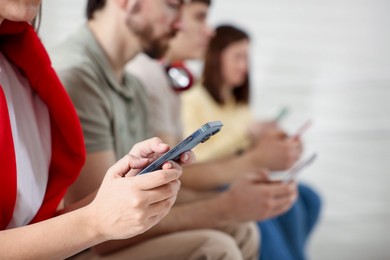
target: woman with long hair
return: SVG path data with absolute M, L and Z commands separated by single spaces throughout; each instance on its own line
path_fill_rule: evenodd
M 207 142 L 197 147 L 194 151 L 199 161 L 205 161 L 239 154 L 249 149 L 257 142 L 263 142 L 270 138 L 277 138 L 289 145 L 300 140 L 292 140 L 272 122 L 263 124 L 256 122 L 251 115 L 249 106 L 250 98 L 249 54 L 250 38 L 246 32 L 236 27 L 229 25 L 224 25 L 216 28 L 214 36 L 211 40 L 205 59 L 202 84 L 183 94 L 183 115 L 185 132 L 189 134 L 195 126 L 207 121 L 220 120 L 225 124 L 222 131 Z M 260 259 L 306 259 L 305 248 L 307 240 L 317 221 L 320 209 L 320 198 L 310 187 L 303 185 L 299 185 L 299 198 L 292 208 L 287 212 L 278 217 L 257 223 L 261 231 Z M 269 170 L 277 170 L 278 166 L 273 163 L 263 163 Z
M 64 259 L 94 245 L 113 239 L 125 239 L 144 232 L 157 223 L 168 213 L 176 198 L 180 183 L 178 179 L 181 174 L 181 167 L 173 162 L 165 164 L 162 170 L 145 175 L 133 177 L 151 161 L 149 157 L 166 152 L 169 148 L 158 139 L 152 139 L 136 145 L 127 155 L 108 170 L 99 190 L 78 203 L 60 209 L 60 203 L 67 189 L 76 179 L 85 160 L 84 140 L 78 118 L 70 100 L 53 69 L 47 54 L 34 29 L 29 21 L 33 20 L 40 8 L 41 0 L 0 0 L 0 159 L 1 165 L 0 178 L 0 256 L 4 259 Z

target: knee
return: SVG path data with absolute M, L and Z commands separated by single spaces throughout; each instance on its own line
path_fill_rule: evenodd
M 204 241 L 199 249 L 189 258 L 192 259 L 213 260 L 217 259 L 230 260 L 242 259 L 241 252 L 233 237 L 223 232 L 215 230 L 209 230 L 203 233 Z
M 316 219 L 320 213 L 322 205 L 322 200 L 320 196 L 315 190 L 310 187 L 306 185 L 300 184 L 299 186 L 299 190 L 300 196 L 307 209 L 311 214 L 313 217 L 314 215 Z
M 231 235 L 239 249 L 241 253 L 243 259 L 258 259 L 260 240 L 259 228 L 257 226 L 255 222 L 249 222 L 243 223 L 233 225 L 228 228 L 225 232 Z

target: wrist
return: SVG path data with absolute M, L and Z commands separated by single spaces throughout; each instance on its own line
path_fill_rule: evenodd
M 229 190 L 222 192 L 215 198 L 215 208 L 218 209 L 217 212 L 218 225 L 221 227 L 224 227 L 232 224 L 233 223 L 237 222 L 235 215 L 235 211 L 230 196 Z
M 89 204 L 89 205 L 79 209 L 81 226 L 84 231 L 87 235 L 92 242 L 93 240 L 93 245 L 99 244 L 106 241 L 110 239 L 105 233 L 98 218 L 98 214 L 97 214 L 95 209 L 94 209 L 93 205 Z
M 245 161 L 244 163 L 252 168 L 255 167 L 260 167 L 262 164 L 262 155 L 260 151 L 259 153 L 259 150 L 252 147 L 252 148 L 247 150 L 243 156 L 245 157 Z

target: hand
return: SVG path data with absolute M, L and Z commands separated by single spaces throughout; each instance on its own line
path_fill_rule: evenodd
M 144 232 L 156 224 L 168 213 L 175 201 L 180 187 L 180 183 L 179 178 L 182 173 L 181 167 L 177 164 L 173 162 L 166 163 L 161 170 L 138 176 L 130 175 L 129 172 L 132 168 L 140 169 L 149 163 L 147 158 L 140 159 L 132 155 L 128 154 L 108 170 L 95 199 L 88 207 L 93 225 L 100 236 L 107 240 L 128 238 Z
M 297 197 L 297 186 L 295 182 L 291 182 L 287 184 L 279 182 L 269 182 L 267 171 L 258 171 L 253 173 L 249 173 L 236 180 L 225 193 L 225 205 L 227 205 L 227 212 L 226 214 L 230 220 L 234 222 L 255 221 L 260 221 L 277 216 L 287 211 L 295 201 Z
M 255 121 L 250 124 L 247 131 L 248 131 L 248 135 L 250 139 L 254 142 L 259 139 L 263 137 L 266 133 L 270 131 L 274 131 L 279 129 L 279 127 L 276 121 Z
M 133 168 L 133 172 L 129 174 L 133 174 L 137 173 L 146 166 L 153 162 L 169 150 L 169 146 L 163 142 L 159 137 L 155 137 L 139 143 L 135 144 L 129 153 L 129 154 L 133 155 L 139 158 L 143 158 L 147 159 L 147 164 L 139 168 Z M 184 165 L 192 164 L 195 160 L 195 154 L 191 151 L 187 151 L 180 156 L 179 164 Z
M 299 138 L 295 139 L 289 138 L 282 130 L 276 130 L 267 132 L 261 139 L 254 143 L 254 146 L 249 150 L 247 155 L 251 157 L 253 162 L 254 166 L 259 167 L 263 167 L 268 169 L 272 171 L 278 171 L 285 170 L 291 168 L 294 164 L 300 157 L 302 153 L 303 149 L 302 144 Z

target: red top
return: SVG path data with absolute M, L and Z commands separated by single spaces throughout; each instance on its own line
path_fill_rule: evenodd
M 67 94 L 53 69 L 49 58 L 41 42 L 33 29 L 28 23 L 4 21 L 0 26 L 0 51 L 7 59 L 21 70 L 29 81 L 32 88 L 40 97 L 48 108 L 50 115 L 52 146 L 52 155 L 50 164 L 48 184 L 42 205 L 32 223 L 38 222 L 55 216 L 57 208 L 67 189 L 76 179 L 85 161 L 85 147 L 80 124 L 74 108 Z M 7 104 L 3 90 L 0 87 L 0 189 L 0 230 L 4 230 L 8 225 L 12 217 L 16 201 L 17 181 L 15 154 L 12 134 Z

